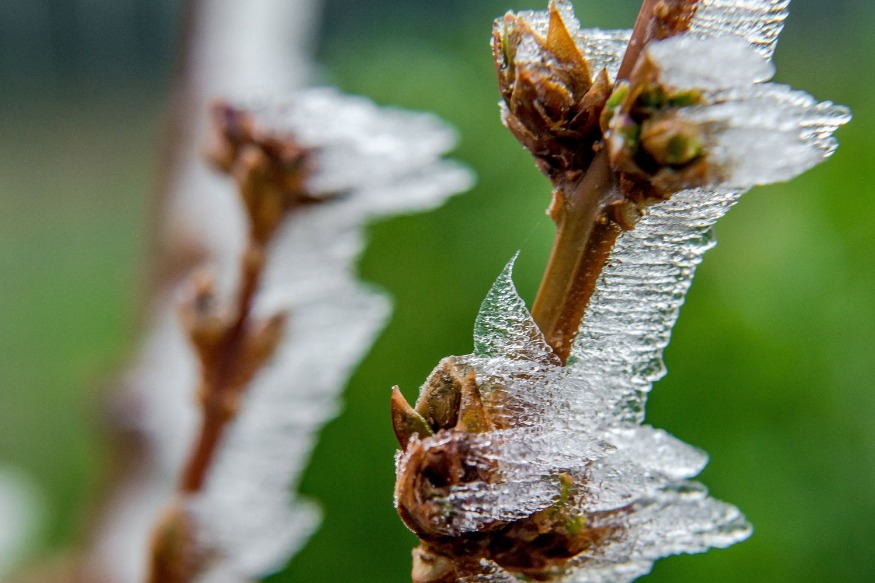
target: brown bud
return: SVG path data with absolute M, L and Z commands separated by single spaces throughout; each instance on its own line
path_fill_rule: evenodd
M 231 175 L 237 182 L 246 211 L 249 216 L 252 239 L 260 245 L 266 244 L 286 214 L 298 205 L 315 202 L 320 199 L 307 190 L 306 180 L 311 168 L 311 152 L 295 142 L 291 136 L 278 134 L 269 128 L 260 127 L 255 117 L 249 112 L 224 102 L 217 102 L 213 107 L 213 119 L 216 137 L 209 153 L 210 159 L 218 168 Z
M 483 405 L 474 369 L 470 369 L 462 381 L 458 420 L 455 427 L 457 431 L 472 433 L 480 433 L 493 429 Z
M 416 410 L 428 423 L 434 432 L 442 429 L 449 429 L 455 426 L 457 422 L 463 379 L 461 368 L 455 357 L 449 357 L 442 360 L 431 374 L 422 388 L 416 404 Z
M 593 158 L 593 147 L 600 138 L 598 119 L 605 101 L 610 93 L 610 83 L 606 71 L 600 71 L 594 80 L 588 63 L 568 27 L 556 3 L 551 3 L 546 37 L 535 30 L 525 16 L 508 13 L 503 20 L 496 22 L 493 38 L 493 51 L 500 89 L 507 108 L 504 117 L 504 122 L 518 140 L 535 156 L 540 169 L 556 183 L 561 175 L 584 171 Z M 522 46 L 526 48 L 526 55 L 521 53 Z
M 661 166 L 681 167 L 687 165 L 702 154 L 703 148 L 703 136 L 701 128 L 695 123 L 683 120 L 673 116 L 649 119 L 642 124 L 640 136 L 641 145 L 648 154 Z
M 277 313 L 267 319 L 253 323 L 245 329 L 240 349 L 240 364 L 227 384 L 231 387 L 237 387 L 241 390 L 248 385 L 254 376 L 267 362 L 274 354 L 283 337 L 286 328 L 288 317 L 288 313 Z
M 453 507 L 449 494 L 456 488 L 480 481 L 489 483 L 499 479 L 497 468 L 487 469 L 482 468 L 482 458 L 474 459 L 469 434 L 455 432 L 442 432 L 427 440 L 413 444 L 414 449 L 406 456 L 406 465 L 396 488 L 399 515 L 423 543 L 414 554 L 414 582 L 437 583 L 456 581 L 461 576 L 478 573 L 482 558 L 494 562 L 509 572 L 539 581 L 547 580 L 562 573 L 568 560 L 587 550 L 594 549 L 619 532 L 619 521 L 613 520 L 610 513 L 583 514 L 580 509 L 580 480 L 567 475 L 558 476 L 559 494 L 551 507 L 511 522 L 485 522 L 474 532 L 454 532 L 453 521 L 455 513 L 462 511 Z M 427 445 L 430 440 L 438 440 L 438 444 Z
M 497 478 L 497 468 L 488 466 L 483 458 L 477 455 L 477 443 L 472 437 L 476 434 L 444 430 L 427 439 L 410 442 L 404 457 L 403 468 L 397 477 L 396 490 L 397 509 L 401 518 L 410 529 L 425 541 L 456 534 L 455 522 L 459 511 L 453 507 L 449 496 L 453 488 L 476 482 L 494 482 Z M 483 526 L 482 531 L 489 530 L 489 526 Z
M 225 338 L 231 325 L 225 316 L 220 310 L 216 298 L 213 278 L 207 273 L 202 271 L 195 274 L 188 287 L 187 296 L 183 301 L 180 310 L 180 318 L 198 355 L 202 365 L 210 360 L 210 355 Z
M 391 409 L 393 428 L 397 439 L 402 449 L 407 449 L 411 438 L 423 439 L 433 434 L 428 422 L 410 406 L 400 391 L 399 386 L 393 387 L 391 402 Z

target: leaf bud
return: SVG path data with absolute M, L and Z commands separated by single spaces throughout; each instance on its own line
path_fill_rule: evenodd
M 641 125 L 640 139 L 641 145 L 648 154 L 661 166 L 683 167 L 693 161 L 703 153 L 703 137 L 701 129 L 697 124 L 670 116 L 647 120 Z

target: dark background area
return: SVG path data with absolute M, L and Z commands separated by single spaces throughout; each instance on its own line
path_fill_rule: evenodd
M 648 581 L 776 582 L 869 581 L 875 568 L 875 332 L 875 203 L 873 181 L 875 78 L 875 7 L 868 2 L 796 0 L 777 53 L 778 81 L 851 106 L 857 118 L 838 134 L 843 145 L 833 159 L 788 184 L 755 189 L 716 227 L 721 244 L 705 258 L 667 352 L 668 376 L 656 386 L 648 410 L 648 421 L 709 452 L 712 460 L 701 478 L 715 496 L 736 504 L 756 527 L 753 538 L 730 549 L 660 561 Z M 81 533 L 84 518 L 99 489 L 108 445 L 101 441 L 96 422 L 103 390 L 137 340 L 138 311 L 144 299 L 149 236 L 181 11 L 178 3 L 165 0 L 0 0 L 0 337 L 0 459 L 24 468 L 42 489 L 48 520 L 37 548 L 46 554 L 65 547 Z M 543 213 L 550 188 L 500 122 L 488 42 L 492 20 L 509 9 L 544 8 L 543 2 L 328 1 L 319 55 L 321 80 L 384 103 L 435 111 L 459 128 L 462 143 L 454 156 L 474 167 L 479 185 L 435 212 L 376 223 L 361 265 L 362 276 L 389 291 L 396 301 L 392 321 L 349 384 L 344 412 L 326 428 L 301 487 L 324 506 L 325 522 L 306 549 L 274 581 L 406 581 L 413 539 L 396 518 L 391 503 L 394 446 L 387 413 L 388 386 L 400 384 L 409 398 L 442 356 L 470 352 L 472 320 L 490 283 L 516 249 L 523 249 L 515 277 L 524 296 L 531 301 L 547 255 L 553 227 Z M 631 1 L 591 0 L 575 7 L 584 26 L 630 27 L 639 4 Z

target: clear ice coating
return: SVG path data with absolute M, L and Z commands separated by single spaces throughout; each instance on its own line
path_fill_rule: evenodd
M 262 576 L 281 567 L 319 524 L 318 508 L 294 493 L 321 426 L 337 412 L 339 395 L 353 367 L 360 361 L 389 314 L 390 306 L 385 295 L 355 280 L 355 262 L 364 245 L 364 225 L 374 218 L 432 208 L 471 185 L 470 171 L 440 157 L 455 144 L 455 133 L 434 116 L 378 107 L 366 99 L 346 96 L 328 88 L 304 91 L 290 100 L 254 107 L 255 123 L 316 151 L 316 167 L 309 189 L 327 200 L 295 212 L 275 239 L 254 311 L 256 317 L 285 312 L 290 315 L 284 339 L 269 365 L 254 378 L 239 415 L 230 428 L 202 492 L 192 502 L 203 546 L 216 552 L 216 561 L 203 581 L 240 581 Z
M 606 69 L 609 77 L 612 81 L 616 79 L 625 51 L 631 36 L 631 30 L 624 29 L 616 30 L 582 29 L 576 39 L 578 46 L 582 47 L 584 56 L 589 64 L 592 72 L 596 75 L 601 69 Z
M 453 509 L 441 525 L 446 535 L 459 536 L 495 522 L 513 521 L 549 507 L 561 497 L 560 475 L 570 476 L 583 488 L 575 511 L 587 517 L 587 526 L 609 526 L 613 534 L 569 561 L 568 570 L 553 580 L 571 583 L 623 583 L 647 574 L 657 558 L 729 546 L 749 536 L 751 529 L 737 508 L 709 497 L 704 487 L 692 480 L 707 464 L 707 455 L 658 429 L 643 425 L 646 395 L 666 371 L 661 357 L 698 264 L 714 243 L 712 227 L 752 185 L 790 179 L 833 154 L 837 144 L 832 134 L 851 117 L 847 109 L 767 81 L 773 74 L 771 58 L 787 12 L 788 0 L 702 0 L 686 35 L 651 45 L 647 52 L 669 84 L 702 90 L 706 104 L 682 109 L 680 114 L 709 128 L 711 152 L 726 170 L 717 184 L 674 193 L 669 200 L 649 206 L 635 228 L 620 235 L 597 284 L 565 368 L 560 366 L 514 287 L 509 263 L 485 299 L 474 327 L 474 353 L 459 359 L 475 370 L 485 408 L 501 429 L 470 435 L 473 464 L 498 468 L 498 483 L 468 482 L 451 488 L 448 499 Z M 614 79 L 628 40 L 628 32 L 581 29 L 565 0 L 553 1 L 595 71 L 605 66 Z M 480 574 L 466 577 L 466 582 L 511 583 L 516 576 L 484 558 Z M 548 12 L 519 12 L 538 35 L 547 35 Z M 514 60 L 518 66 L 540 66 L 540 54 L 522 42 Z M 422 440 L 422 449 L 439 448 L 445 432 Z M 403 475 L 412 447 L 397 458 L 398 475 Z
M 702 188 L 678 192 L 668 201 L 652 206 L 634 229 L 623 233 L 614 248 L 585 314 L 582 326 L 574 343 L 569 364 L 582 379 L 598 374 L 611 396 L 614 414 L 627 422 L 637 423 L 643 420 L 645 396 L 653 383 L 665 374 L 662 355 L 695 271 L 705 252 L 714 245 L 711 227 L 738 199 L 741 193 L 737 191 L 713 192 Z
M 709 160 L 720 169 L 718 187 L 744 189 L 754 185 L 789 180 L 822 161 L 836 150 L 837 143 L 833 135 L 838 128 L 850 120 L 850 112 L 846 107 L 827 102 L 818 102 L 807 93 L 774 83 L 764 83 L 775 73 L 771 61 L 762 57 L 753 46 L 736 37 L 706 38 L 685 34 L 652 44 L 647 50 L 647 57 L 658 67 L 660 81 L 676 89 L 695 89 L 702 92 L 704 104 L 678 108 L 676 115 L 703 128 Z
M 690 108 L 681 112 L 680 116 L 712 129 L 708 132 L 712 137 L 711 150 L 714 161 L 726 170 L 724 184 L 740 188 L 789 180 L 821 162 L 835 151 L 838 143 L 832 134 L 851 119 L 848 108 L 828 102 L 818 102 L 808 94 L 782 85 L 767 83 L 740 88 L 730 88 L 715 92 L 710 98 L 712 102 L 709 106 Z
M 769 80 L 774 74 L 774 64 L 769 60 L 764 58 L 741 39 L 731 37 L 701 38 L 687 33 L 658 42 L 652 43 L 647 49 L 647 55 L 660 69 L 660 81 L 674 88 L 681 89 L 693 87 L 701 89 L 718 89 L 748 85 Z
M 483 307 L 476 318 L 474 328 L 474 356 L 483 358 L 498 357 L 518 357 L 524 355 L 525 360 L 535 362 L 542 361 L 559 365 L 559 360 L 553 352 L 540 330 L 528 314 L 524 301 L 517 294 L 512 281 L 512 271 L 516 255 L 504 269 L 484 300 Z
M 703 38 L 733 37 L 742 39 L 751 46 L 764 58 L 769 59 L 773 56 L 777 41 L 788 13 L 789 0 L 700 0 L 695 14 L 690 24 L 690 33 Z

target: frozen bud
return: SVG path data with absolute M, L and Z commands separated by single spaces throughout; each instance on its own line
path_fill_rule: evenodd
M 642 148 L 661 166 L 685 166 L 702 154 L 703 137 L 701 128 L 697 124 L 671 117 L 659 119 L 651 119 L 644 122 L 641 127 L 640 140 Z
M 414 409 L 409 404 L 402 395 L 398 386 L 394 386 L 391 399 L 391 410 L 393 427 L 397 440 L 402 448 L 406 449 L 411 439 L 412 438 L 423 439 L 433 434 L 431 428 L 426 420 Z
M 456 425 L 460 403 L 463 372 L 454 357 L 448 357 L 439 363 L 426 382 L 416 403 L 416 412 L 425 419 L 433 431 L 451 428 Z
M 836 147 L 834 131 L 850 119 L 848 109 L 828 102 L 819 103 L 807 94 L 771 83 L 764 83 L 774 72 L 773 64 L 748 43 L 738 38 L 680 36 L 652 43 L 643 54 L 627 86 L 620 85 L 609 100 L 601 119 L 614 170 L 619 173 L 621 187 L 630 198 L 643 203 L 664 199 L 679 191 L 695 187 L 744 189 L 755 185 L 788 180 L 829 157 Z
M 483 450 L 484 445 L 477 435 L 495 429 L 484 409 L 474 370 L 465 366 L 454 357 L 447 357 L 437 366 L 421 389 L 415 410 L 408 405 L 398 390 L 393 391 L 392 414 L 396 436 L 405 452 L 399 464 L 396 498 L 399 513 L 404 521 L 414 532 L 425 537 L 446 535 L 454 531 L 455 516 L 449 501 L 452 489 L 470 483 L 493 481 L 497 477 L 496 467 L 488 462 Z
M 480 390 L 474 370 L 459 362 L 456 357 L 449 357 L 442 360 L 423 385 L 415 409 L 409 405 L 397 386 L 393 388 L 391 407 L 393 427 L 400 446 L 405 450 L 408 446 L 411 438 L 424 439 L 441 430 L 452 430 L 465 433 L 474 433 L 485 432 L 495 427 L 486 414 L 480 395 Z
M 552 179 L 564 172 L 585 170 L 592 158 L 592 147 L 599 138 L 598 119 L 605 101 L 610 93 L 610 81 L 604 68 L 594 75 L 585 56 L 578 23 L 567 1 L 555 0 L 550 3 L 549 13 L 533 12 L 509 13 L 494 24 L 493 50 L 499 85 L 504 102 L 503 121 L 519 141 L 535 156 L 542 171 Z
M 251 234 L 254 241 L 263 245 L 269 240 L 288 211 L 297 206 L 318 200 L 305 185 L 311 170 L 311 152 L 297 143 L 291 136 L 281 134 L 259 124 L 251 112 L 219 101 L 213 108 L 213 119 L 216 136 L 210 154 L 211 160 L 218 168 L 231 175 L 237 183 L 250 221 Z
M 400 459 L 396 488 L 397 509 L 403 521 L 420 539 L 422 544 L 414 553 L 414 581 L 424 583 L 457 581 L 481 572 L 483 561 L 492 563 L 513 574 L 538 580 L 546 580 L 566 570 L 568 560 L 587 550 L 594 549 L 620 531 L 615 521 L 606 521 L 604 513 L 585 514 L 581 512 L 582 485 L 566 474 L 550 477 L 559 495 L 546 507 L 514 520 L 484 519 L 475 531 L 466 527 L 466 512 L 460 505 L 461 500 L 490 484 L 500 487 L 504 477 L 499 466 L 490 458 L 491 440 L 458 430 L 445 431 L 420 441 L 412 441 Z
M 674 192 L 706 184 L 713 179 L 713 169 L 707 164 L 704 131 L 701 124 L 684 119 L 679 116 L 681 109 L 703 103 L 704 97 L 697 89 L 668 87 L 660 82 L 658 70 L 646 59 L 636 70 L 630 82 L 618 84 L 601 115 L 601 120 L 612 168 L 618 173 L 620 186 L 628 198 L 643 206 L 667 198 Z
M 592 80 L 585 60 L 568 27 L 578 28 L 573 15 L 562 15 L 559 6 L 565 3 L 553 1 L 550 6 L 548 25 L 546 31 L 538 30 L 530 13 L 515 14 L 508 12 L 504 18 L 496 21 L 493 36 L 493 49 L 500 89 L 505 100 L 510 103 L 515 92 L 531 91 L 556 114 L 561 107 L 572 107 L 575 96 L 579 99 L 592 85 Z M 538 87 L 535 81 L 552 81 L 549 87 Z M 571 22 L 566 22 L 565 17 L 572 18 Z
M 441 362 L 423 386 L 416 410 L 409 406 L 397 389 L 393 392 L 392 413 L 396 435 L 403 449 L 397 460 L 396 505 L 402 520 L 420 538 L 422 545 L 414 551 L 413 581 L 419 583 L 435 583 L 457 581 L 480 574 L 484 560 L 520 576 L 541 580 L 564 571 L 568 560 L 598 545 L 618 530 L 603 522 L 599 513 L 589 514 L 582 511 L 584 485 L 581 477 L 562 473 L 544 478 L 549 498 L 530 510 L 510 516 L 494 515 L 471 519 L 489 505 L 490 487 L 499 492 L 507 489 L 505 469 L 498 460 L 508 443 L 500 436 L 501 426 L 493 421 L 490 411 L 501 401 L 501 387 L 478 384 L 475 368 L 455 356 Z M 481 391 L 491 392 L 490 407 L 484 406 Z
M 460 516 L 453 506 L 452 495 L 455 490 L 481 483 L 493 483 L 498 480 L 497 469 L 494 464 L 489 464 L 482 450 L 483 444 L 476 435 L 459 431 L 443 430 L 431 437 L 410 443 L 399 463 L 395 494 L 398 512 L 405 524 L 422 539 L 427 540 L 460 534 L 459 522 Z

